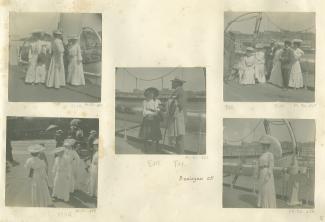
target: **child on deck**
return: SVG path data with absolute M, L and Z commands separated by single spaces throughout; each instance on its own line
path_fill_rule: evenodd
M 49 186 L 48 177 L 46 171 L 46 165 L 44 161 L 39 158 L 40 152 L 41 152 L 45 149 L 44 147 L 37 144 L 38 145 L 32 145 L 28 147 L 28 151 L 29 151 L 32 157 L 27 160 L 25 164 L 25 168 L 27 169 L 28 173 L 28 177 L 31 178 L 31 197 L 32 205 L 35 207 L 47 207 L 52 205 L 52 202 L 48 187 Z

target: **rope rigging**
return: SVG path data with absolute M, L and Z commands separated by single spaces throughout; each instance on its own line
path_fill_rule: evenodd
M 174 68 L 168 72 L 158 77 L 146 79 L 139 77 L 131 72 L 126 68 L 123 69 L 126 71 L 126 73 L 135 78 L 139 80 L 146 81 L 152 81 L 162 79 L 170 75 L 176 70 L 180 67 L 176 67 Z
M 260 126 L 263 121 L 264 120 L 260 120 L 250 132 L 246 135 L 239 139 L 234 140 L 228 139 L 225 141 L 232 142 L 242 142 L 247 138 L 254 133 L 255 133 L 255 132 L 259 126 Z

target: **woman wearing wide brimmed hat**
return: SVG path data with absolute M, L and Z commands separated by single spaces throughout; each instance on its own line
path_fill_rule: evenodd
M 54 38 L 55 38 L 52 43 L 52 56 L 47 76 L 46 81 L 46 86 L 49 87 L 60 88 L 61 86 L 65 86 L 65 71 L 63 59 L 64 50 L 64 46 L 61 38 L 62 34 L 60 31 L 55 31 L 53 34 Z
M 57 149 L 56 147 L 52 153 L 56 156 L 55 157 L 52 172 L 54 176 L 53 188 L 52 197 L 55 199 L 60 199 L 65 201 L 69 201 L 70 197 L 70 193 L 71 179 L 72 181 L 70 169 L 71 168 L 69 160 L 64 156 L 65 151 L 65 147 L 57 147 Z
M 295 88 L 293 89 L 302 88 L 304 85 L 303 76 L 301 68 L 300 61 L 301 58 L 304 54 L 303 50 L 300 49 L 300 47 L 302 42 L 303 41 L 299 39 L 295 39 L 292 41 L 293 45 L 293 62 L 290 73 L 289 86 L 290 87 Z
M 46 171 L 46 163 L 42 160 L 39 157 L 40 152 L 43 152 L 45 148 L 39 144 L 35 144 L 28 147 L 28 150 L 32 157 L 27 160 L 25 164 L 25 168 L 27 169 L 28 175 L 31 179 L 31 201 L 33 206 L 36 207 L 47 207 L 51 205 L 52 205 L 52 200 L 50 195 L 48 185 L 49 187 L 48 177 Z
M 247 85 L 255 84 L 255 66 L 256 60 L 254 50 L 252 47 L 247 47 L 246 52 L 246 56 L 244 57 L 244 61 L 245 67 L 240 83 L 240 84 Z
M 71 39 L 71 44 L 68 50 L 68 59 L 69 57 L 68 71 L 67 82 L 72 85 L 78 86 L 83 85 L 85 85 L 85 80 L 82 60 L 83 60 L 80 46 L 79 41 L 79 37 L 74 35 Z
M 154 153 L 156 152 L 156 148 L 157 142 L 159 142 L 162 138 L 161 132 L 158 119 L 159 113 L 160 111 L 158 105 L 157 107 L 157 102 L 154 101 L 154 97 L 159 91 L 152 87 L 148 88 L 144 91 L 145 100 L 143 102 L 143 108 L 142 112 L 143 114 L 143 118 L 139 133 L 139 138 L 143 140 L 144 142 L 144 148 L 143 152 L 148 153 Z
M 262 146 L 263 153 L 261 155 L 258 160 L 258 184 L 259 190 L 258 197 L 257 206 L 263 208 L 276 208 L 276 196 L 274 180 L 273 172 L 274 162 L 274 156 L 282 156 L 282 151 L 280 142 L 275 138 L 269 135 L 263 135 L 259 141 Z
M 42 45 L 41 36 L 41 31 L 34 31 L 32 34 L 31 41 L 29 49 L 29 53 L 28 55 L 29 61 L 28 67 L 25 78 L 25 82 L 27 83 L 34 84 L 36 81 L 36 71 L 38 56 L 40 54 Z

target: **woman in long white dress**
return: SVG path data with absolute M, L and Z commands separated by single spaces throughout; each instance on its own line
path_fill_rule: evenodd
M 60 37 L 63 34 L 57 30 L 55 33 L 54 31 L 54 38 L 55 38 L 52 43 L 52 55 L 46 81 L 46 85 L 47 87 L 51 87 L 60 88 L 61 86 L 65 86 L 65 72 L 63 59 L 64 49 L 63 43 Z
M 260 141 L 261 145 L 262 143 L 263 152 L 259 158 L 258 163 L 258 184 L 259 190 L 258 197 L 257 206 L 263 208 L 276 208 L 276 197 L 274 179 L 273 173 L 274 161 L 274 157 L 272 153 L 270 151 L 270 147 L 272 143 L 272 139 L 267 135 L 263 135 Z
M 78 154 L 73 148 L 76 142 L 76 140 L 74 139 L 66 139 L 63 144 L 65 148 L 64 156 L 68 161 L 70 166 L 69 167 L 69 172 L 71 176 L 70 187 L 70 192 L 73 193 L 77 187 L 78 188 L 79 188 L 78 179 L 80 164 L 80 158 Z
M 69 58 L 68 73 L 67 82 L 73 85 L 79 86 L 80 85 L 85 85 L 85 79 L 84 74 L 82 61 L 82 57 L 80 45 L 78 41 L 78 37 L 76 37 L 72 38 L 72 44 L 68 52 Z
M 245 68 L 243 74 L 242 72 L 242 77 L 240 83 L 240 84 L 247 85 L 255 84 L 255 68 L 256 60 L 254 52 L 254 50 L 252 47 L 248 47 L 247 50 L 246 57 L 245 55 L 244 60 Z
M 32 34 L 32 38 L 33 40 L 30 44 L 29 54 L 28 55 L 29 63 L 27 71 L 25 78 L 25 82 L 27 83 L 31 83 L 31 84 L 35 83 L 36 79 L 36 70 L 38 58 L 38 56 L 41 51 L 41 47 L 40 32 L 35 32 Z
M 281 87 L 283 87 L 283 80 L 281 68 L 281 60 L 280 60 L 283 50 L 281 47 L 280 43 L 276 43 L 276 47 L 274 56 L 273 61 L 273 65 L 272 70 L 270 76 L 269 82 L 270 82 L 275 85 Z
M 90 174 L 89 187 L 88 191 L 89 195 L 93 197 L 97 197 L 98 181 L 98 139 L 96 139 L 93 143 L 93 148 L 94 152 L 90 168 Z
M 54 176 L 53 188 L 52 197 L 55 198 L 63 200 L 67 202 L 70 198 L 71 175 L 70 170 L 70 164 L 67 158 L 65 157 L 64 156 L 64 152 L 65 148 L 63 147 L 58 147 L 54 150 L 55 158 L 53 168 L 52 167 L 52 172 Z
M 46 171 L 46 163 L 42 160 L 39 157 L 39 153 L 43 151 L 44 149 L 45 148 L 40 145 L 33 145 L 27 148 L 32 156 L 32 157 L 27 160 L 25 164 L 25 168 L 26 168 L 28 173 L 28 177 L 31 178 L 31 197 L 32 205 L 35 207 L 47 207 L 51 205 L 52 205 L 52 200 L 49 191 L 48 187 L 49 185 L 48 177 Z
M 263 50 L 263 46 L 261 44 L 257 44 L 256 47 L 257 50 L 255 54 L 255 78 L 257 79 L 259 83 L 264 83 L 266 82 L 265 71 L 265 54 Z
M 300 60 L 301 58 L 304 54 L 304 52 L 299 48 L 302 40 L 295 39 L 294 41 L 293 39 L 293 48 L 294 52 L 293 53 L 294 57 L 294 61 L 290 72 L 289 87 L 291 87 L 295 89 L 300 88 L 302 88 L 304 84 L 303 81 L 303 77 L 301 69 Z

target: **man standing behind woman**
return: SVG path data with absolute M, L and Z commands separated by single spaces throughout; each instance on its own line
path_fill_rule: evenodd
M 287 89 L 289 86 L 289 82 L 290 74 L 292 66 L 293 56 L 293 51 L 291 47 L 291 42 L 287 40 L 285 40 L 284 44 L 284 48 L 280 58 L 281 64 L 281 68 L 283 83 L 283 87 Z
M 64 48 L 62 40 L 62 34 L 60 31 L 56 31 L 53 33 L 54 39 L 52 43 L 52 56 L 49 68 L 46 82 L 46 86 L 49 87 L 60 88 L 61 86 L 65 86 L 65 73 L 64 64 L 63 60 Z

